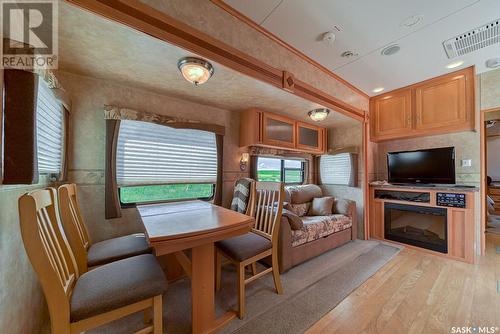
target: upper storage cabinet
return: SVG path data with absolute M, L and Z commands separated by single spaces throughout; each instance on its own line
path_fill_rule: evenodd
M 302 122 L 283 116 L 261 111 L 257 109 L 249 109 L 241 113 L 240 122 L 240 146 L 261 146 L 286 149 L 321 154 L 326 151 L 326 140 L 327 132 L 325 128 Z
M 425 136 L 446 133 L 470 130 L 474 130 L 474 67 L 459 71 L 375 97 L 370 100 L 371 140 L 376 141 L 409 137 Z
M 308 151 L 312 151 L 323 152 L 323 142 L 324 136 L 322 132 L 326 130 L 317 126 L 316 126 L 301 122 L 296 122 L 296 133 L 297 141 L 296 148 Z
M 416 119 L 415 128 L 418 130 L 463 130 L 470 130 L 474 128 L 473 96 L 473 77 L 467 75 L 467 72 L 436 79 L 415 88 L 415 109 Z
M 295 148 L 295 121 L 285 117 L 264 112 L 263 115 L 263 138 L 262 142 L 266 145 L 281 147 L 291 148 Z
M 400 92 L 384 94 L 384 95 L 374 98 L 370 103 L 372 122 L 372 136 L 378 140 L 396 138 L 403 136 L 412 128 L 412 116 L 411 112 L 412 107 L 411 90 L 406 90 Z

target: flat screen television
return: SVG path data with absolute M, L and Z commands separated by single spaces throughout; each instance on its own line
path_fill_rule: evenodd
M 444 148 L 428 149 L 415 151 L 393 152 L 387 154 L 388 172 L 388 178 L 390 183 L 423 184 L 455 184 L 456 180 L 455 175 L 455 147 L 446 147 Z

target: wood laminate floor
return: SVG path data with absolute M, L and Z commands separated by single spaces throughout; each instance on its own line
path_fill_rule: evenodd
M 404 249 L 390 262 L 308 330 L 307 334 L 340 333 L 388 333 L 392 334 L 405 333 L 458 333 L 453 327 L 481 326 L 492 327 L 495 333 L 500 333 L 500 252 L 500 235 L 487 234 L 486 256 L 477 258 L 477 263 L 473 265 L 451 260 L 410 249 Z

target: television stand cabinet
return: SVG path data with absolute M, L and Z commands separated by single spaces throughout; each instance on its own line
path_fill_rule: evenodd
M 368 233 L 370 238 L 399 243 L 411 248 L 425 251 L 437 255 L 474 264 L 476 244 L 476 228 L 475 205 L 478 188 L 434 185 L 429 187 L 400 185 L 385 185 L 383 186 L 370 186 L 369 205 L 369 224 Z

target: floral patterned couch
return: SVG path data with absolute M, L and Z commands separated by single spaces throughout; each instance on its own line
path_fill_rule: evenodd
M 291 186 L 286 188 L 285 209 L 280 223 L 279 250 L 279 260 L 280 272 L 284 272 L 296 265 L 357 238 L 357 229 L 356 202 L 338 198 L 333 200 L 332 214 L 317 216 L 309 215 L 311 211 L 310 207 L 314 198 L 324 198 L 320 186 L 312 185 Z

